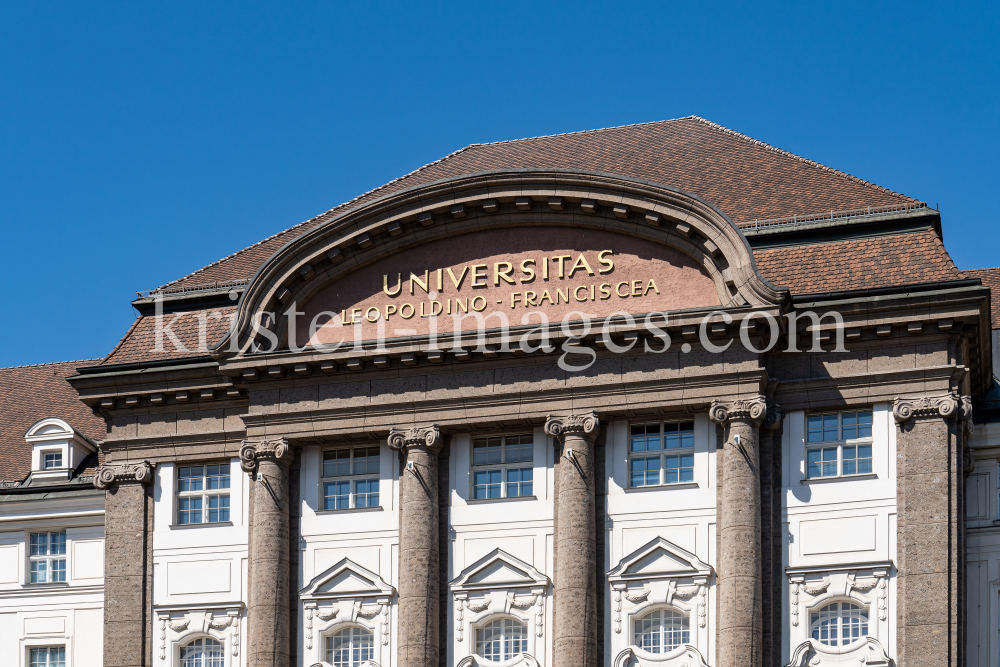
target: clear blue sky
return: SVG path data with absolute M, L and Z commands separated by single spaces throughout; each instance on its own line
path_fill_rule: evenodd
M 133 321 L 135 290 L 154 288 L 470 143 L 501 140 L 696 115 L 941 207 L 947 246 L 960 269 L 1000 265 L 998 237 L 1000 128 L 1000 3 L 797 2 L 793 3 L 564 2 L 416 3 L 252 2 L 6 2 L 0 8 L 0 228 L 2 232 L 0 366 L 104 356 Z

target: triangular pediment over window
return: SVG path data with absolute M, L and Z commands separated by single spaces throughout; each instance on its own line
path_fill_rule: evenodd
M 378 575 L 347 558 L 345 558 L 315 577 L 309 583 L 300 593 L 303 599 L 320 597 L 327 598 L 359 598 L 373 596 L 379 597 L 392 596 L 393 588 Z
M 711 573 L 711 567 L 696 556 L 661 537 L 657 537 L 626 556 L 608 573 L 611 582 L 646 579 L 687 577 L 708 577 Z
M 466 568 L 450 585 L 453 590 L 466 590 L 499 588 L 544 587 L 548 585 L 548 578 L 529 564 L 509 554 L 498 548 Z

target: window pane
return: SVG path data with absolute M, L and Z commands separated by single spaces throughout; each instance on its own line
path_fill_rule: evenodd
M 30 649 L 30 667 L 65 667 L 65 647 L 46 647 L 44 648 L 34 648 Z
M 837 476 L 837 447 L 832 448 L 824 448 L 822 451 L 823 462 L 822 463 L 822 477 Z
M 329 451 L 324 453 L 323 472 L 323 477 L 330 477 L 350 474 L 351 464 L 351 449 L 340 449 L 342 450 Z
M 633 641 L 634 645 L 647 652 L 656 654 L 669 652 L 684 644 L 690 643 L 689 618 L 684 614 L 671 610 L 653 611 L 634 622 Z
M 532 475 L 533 471 L 530 467 L 520 469 L 506 469 L 507 497 L 519 497 L 532 495 Z
M 178 473 L 178 490 L 182 492 L 189 491 L 199 491 L 203 489 L 203 474 L 204 470 L 203 466 L 193 466 L 191 467 L 180 467 Z
M 54 559 L 50 561 L 49 576 L 50 582 L 66 582 L 66 559 Z
M 873 413 L 870 411 L 858 412 L 858 438 L 863 438 L 872 437 L 872 423 Z
M 533 459 L 533 436 L 529 434 L 521 434 L 506 437 L 505 452 L 505 463 L 512 463 L 531 462 Z
M 497 470 L 475 471 L 474 476 L 474 499 L 501 498 L 501 470 Z
M 379 456 L 380 452 L 378 447 L 369 447 L 365 448 L 356 448 L 354 451 L 353 474 L 362 474 L 366 475 L 379 473 Z
M 842 439 L 853 439 L 857 438 L 857 413 L 842 413 Z
M 209 522 L 227 522 L 230 520 L 229 505 L 229 495 L 218 495 L 208 497 Z
M 631 426 L 630 450 L 634 452 L 655 451 L 661 449 L 660 428 L 660 423 L 652 423 L 650 424 L 635 424 Z
M 181 667 L 224 667 L 224 651 L 221 643 L 213 639 L 198 639 L 181 648 Z
M 179 513 L 178 511 L 178 521 L 179 525 L 198 524 L 202 523 L 202 497 L 181 497 L 178 500 Z
M 676 449 L 693 447 L 693 422 L 677 422 L 664 424 L 664 449 Z
M 211 465 L 207 466 L 207 471 L 206 488 L 210 490 L 218 490 L 230 488 L 230 464 L 225 464 Z
M 48 547 L 48 533 L 32 533 L 30 536 L 30 556 L 46 555 Z
M 43 560 L 30 562 L 30 583 L 45 583 L 48 581 L 47 574 L 47 561 Z
M 476 438 L 473 442 L 473 465 L 489 465 L 500 464 L 502 461 L 502 454 L 501 450 L 502 438 L 498 436 L 485 438 Z
M 324 482 L 324 509 L 350 509 L 350 481 L 338 481 L 336 482 Z
M 524 625 L 512 619 L 500 619 L 476 630 L 476 653 L 487 660 L 495 662 L 507 661 L 527 651 L 527 637 Z
M 834 441 L 838 439 L 838 414 L 823 415 L 823 441 Z
M 656 485 L 660 483 L 660 457 L 649 457 L 647 458 L 634 458 L 630 460 L 631 486 L 636 487 Z
M 62 452 L 55 452 L 53 453 L 45 453 L 44 456 L 43 468 L 47 469 L 52 468 L 58 468 L 62 466 Z
M 379 507 L 379 479 L 369 479 L 367 480 L 358 480 L 355 484 L 355 489 L 356 507 L 361 508 Z
M 843 449 L 843 462 L 842 467 L 844 475 L 852 475 L 857 473 L 856 446 L 845 446 Z

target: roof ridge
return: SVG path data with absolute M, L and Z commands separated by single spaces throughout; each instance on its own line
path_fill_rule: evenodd
M 1000 266 L 995 267 L 987 267 L 972 269 L 965 269 L 960 271 L 966 272 L 981 271 L 996 271 L 1000 270 Z
M 251 245 L 247 246 L 196 270 L 182 277 L 169 282 L 156 289 L 160 290 L 185 280 L 209 268 L 267 242 L 277 237 L 300 227 L 314 223 L 333 212 L 343 208 L 371 194 L 384 189 L 417 173 L 480 144 L 470 144 L 394 179 L 375 188 L 369 190 L 318 215 L 276 233 Z
M 101 358 L 90 358 L 92 359 L 69 360 L 50 362 L 46 362 L 35 364 L 30 364 L 6 367 L 0 367 L 0 371 L 49 366 L 61 364 L 86 362 L 93 361 L 101 361 Z
M 595 133 L 629 128 L 655 124 L 676 122 L 685 120 L 700 119 L 698 116 L 692 115 L 690 116 L 627 124 L 602 128 L 598 128 L 542 135 L 497 141 L 470 144 L 467 148 L 498 145 L 504 144 L 566 136 Z
M 717 130 L 734 136 L 755 145 L 800 161 L 814 167 L 845 177 L 860 184 L 871 187 L 886 193 L 902 197 L 914 201 L 918 201 L 917 199 L 904 194 L 876 184 L 861 178 L 783 149 L 741 133 L 699 116 L 694 115 L 689 117 L 699 121 Z

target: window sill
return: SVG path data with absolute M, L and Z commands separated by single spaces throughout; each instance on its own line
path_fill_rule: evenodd
M 533 495 L 529 496 L 520 496 L 500 498 L 472 499 L 465 501 L 469 504 L 497 503 L 538 500 L 536 496 Z
M 627 493 L 638 493 L 652 491 L 660 491 L 672 489 L 682 489 L 701 488 L 698 482 L 684 482 L 682 483 L 675 483 L 667 484 L 632 487 L 628 487 L 623 490 Z
M 841 481 L 858 480 L 877 479 L 878 475 L 875 473 L 865 473 L 867 474 L 847 475 L 813 478 L 808 478 L 800 480 L 800 484 L 807 484 L 824 483 Z
M 34 590 L 69 588 L 69 582 L 45 582 L 43 583 L 27 583 L 23 584 L 24 588 Z
M 316 510 L 316 514 L 334 514 L 357 513 L 378 512 L 385 511 L 381 505 L 376 507 L 357 508 L 335 509 L 328 509 Z
M 230 520 L 225 522 L 211 522 L 187 524 L 172 524 L 168 527 L 172 530 L 177 529 L 182 530 L 217 527 L 228 527 L 234 525 Z

